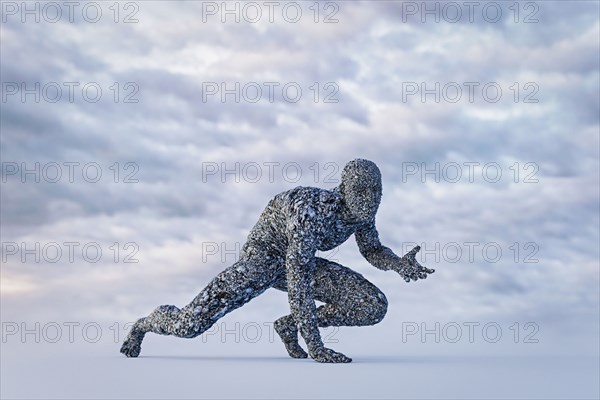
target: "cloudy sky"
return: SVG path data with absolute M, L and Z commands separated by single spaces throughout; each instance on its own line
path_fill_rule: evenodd
M 593 1 L 479 2 L 471 7 L 458 3 L 380 1 L 374 2 L 283 2 L 270 6 L 263 2 L 142 2 L 82 2 L 73 7 L 30 2 L 26 11 L 19 2 L 2 2 L 1 46 L 2 220 L 1 315 L 3 323 L 96 322 L 105 327 L 134 320 L 162 304 L 185 305 L 215 274 L 236 260 L 235 253 L 271 196 L 299 185 L 333 188 L 346 161 L 359 157 L 374 160 L 382 170 L 384 194 L 377 221 L 382 241 L 402 255 L 416 242 L 423 247 L 421 263 L 438 270 L 429 280 L 406 285 L 398 275 L 377 271 L 361 258 L 353 240 L 324 255 L 355 269 L 382 288 L 390 301 L 390 310 L 378 336 L 382 343 L 393 343 L 407 323 L 497 322 L 508 336 L 512 324 L 536 326 L 537 345 L 488 347 L 466 342 L 465 351 L 555 354 L 599 354 L 599 35 L 598 3 Z M 229 321 L 269 321 L 287 312 L 286 295 L 274 291 L 227 317 Z M 365 353 L 382 351 L 384 344 L 370 344 Z M 344 330 L 344 339 L 353 340 L 353 330 Z M 23 355 L 35 351 L 25 345 Z

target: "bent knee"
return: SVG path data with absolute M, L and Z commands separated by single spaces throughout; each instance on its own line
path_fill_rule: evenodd
M 375 293 L 373 293 L 370 299 L 369 306 L 371 308 L 369 325 L 373 325 L 382 321 L 387 313 L 388 303 L 387 299 L 383 292 L 378 289 Z
M 374 286 L 367 292 L 362 294 L 358 301 L 349 306 L 352 315 L 353 313 L 356 325 L 373 325 L 381 322 L 387 313 L 388 303 L 387 299 L 384 294 Z

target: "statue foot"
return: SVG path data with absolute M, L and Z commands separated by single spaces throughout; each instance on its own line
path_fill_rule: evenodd
M 145 335 L 145 333 L 136 326 L 139 322 L 139 321 L 133 327 L 126 338 L 121 347 L 120 352 L 128 357 L 138 357 L 140 353 L 141 349 L 141 345 Z
M 308 357 L 308 353 L 298 344 L 298 332 L 290 315 L 276 320 L 274 326 L 275 330 L 278 334 L 283 342 L 290 357 L 299 359 Z
M 292 342 L 290 343 L 284 343 L 287 351 L 290 357 L 299 359 L 308 357 L 308 353 L 300 346 L 298 342 Z

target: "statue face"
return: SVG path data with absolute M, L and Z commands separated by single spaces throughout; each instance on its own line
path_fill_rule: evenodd
M 374 218 L 381 200 L 382 190 L 381 174 L 376 164 L 370 161 L 362 159 L 357 159 L 350 162 L 345 166 L 341 177 L 340 192 L 344 198 L 346 205 L 353 216 L 359 220 L 363 221 L 367 221 Z

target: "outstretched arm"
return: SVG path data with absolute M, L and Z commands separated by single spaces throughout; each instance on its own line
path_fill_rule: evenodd
M 318 324 L 313 292 L 313 278 L 315 266 L 315 251 L 309 243 L 301 239 L 289 244 L 286 259 L 286 266 L 288 297 L 292 316 L 296 322 L 300 333 L 306 342 L 310 356 L 315 360 L 321 362 L 350 362 L 351 359 L 340 353 L 324 347 L 318 328 Z
M 435 270 L 426 268 L 419 264 L 415 257 L 420 248 L 418 245 L 408 253 L 402 257 L 397 256 L 391 249 L 381 244 L 374 222 L 357 230 L 355 234 L 356 241 L 360 252 L 370 264 L 381 270 L 393 270 L 399 273 L 403 277 L 406 282 L 419 279 L 425 279 L 428 274 L 435 272 Z

